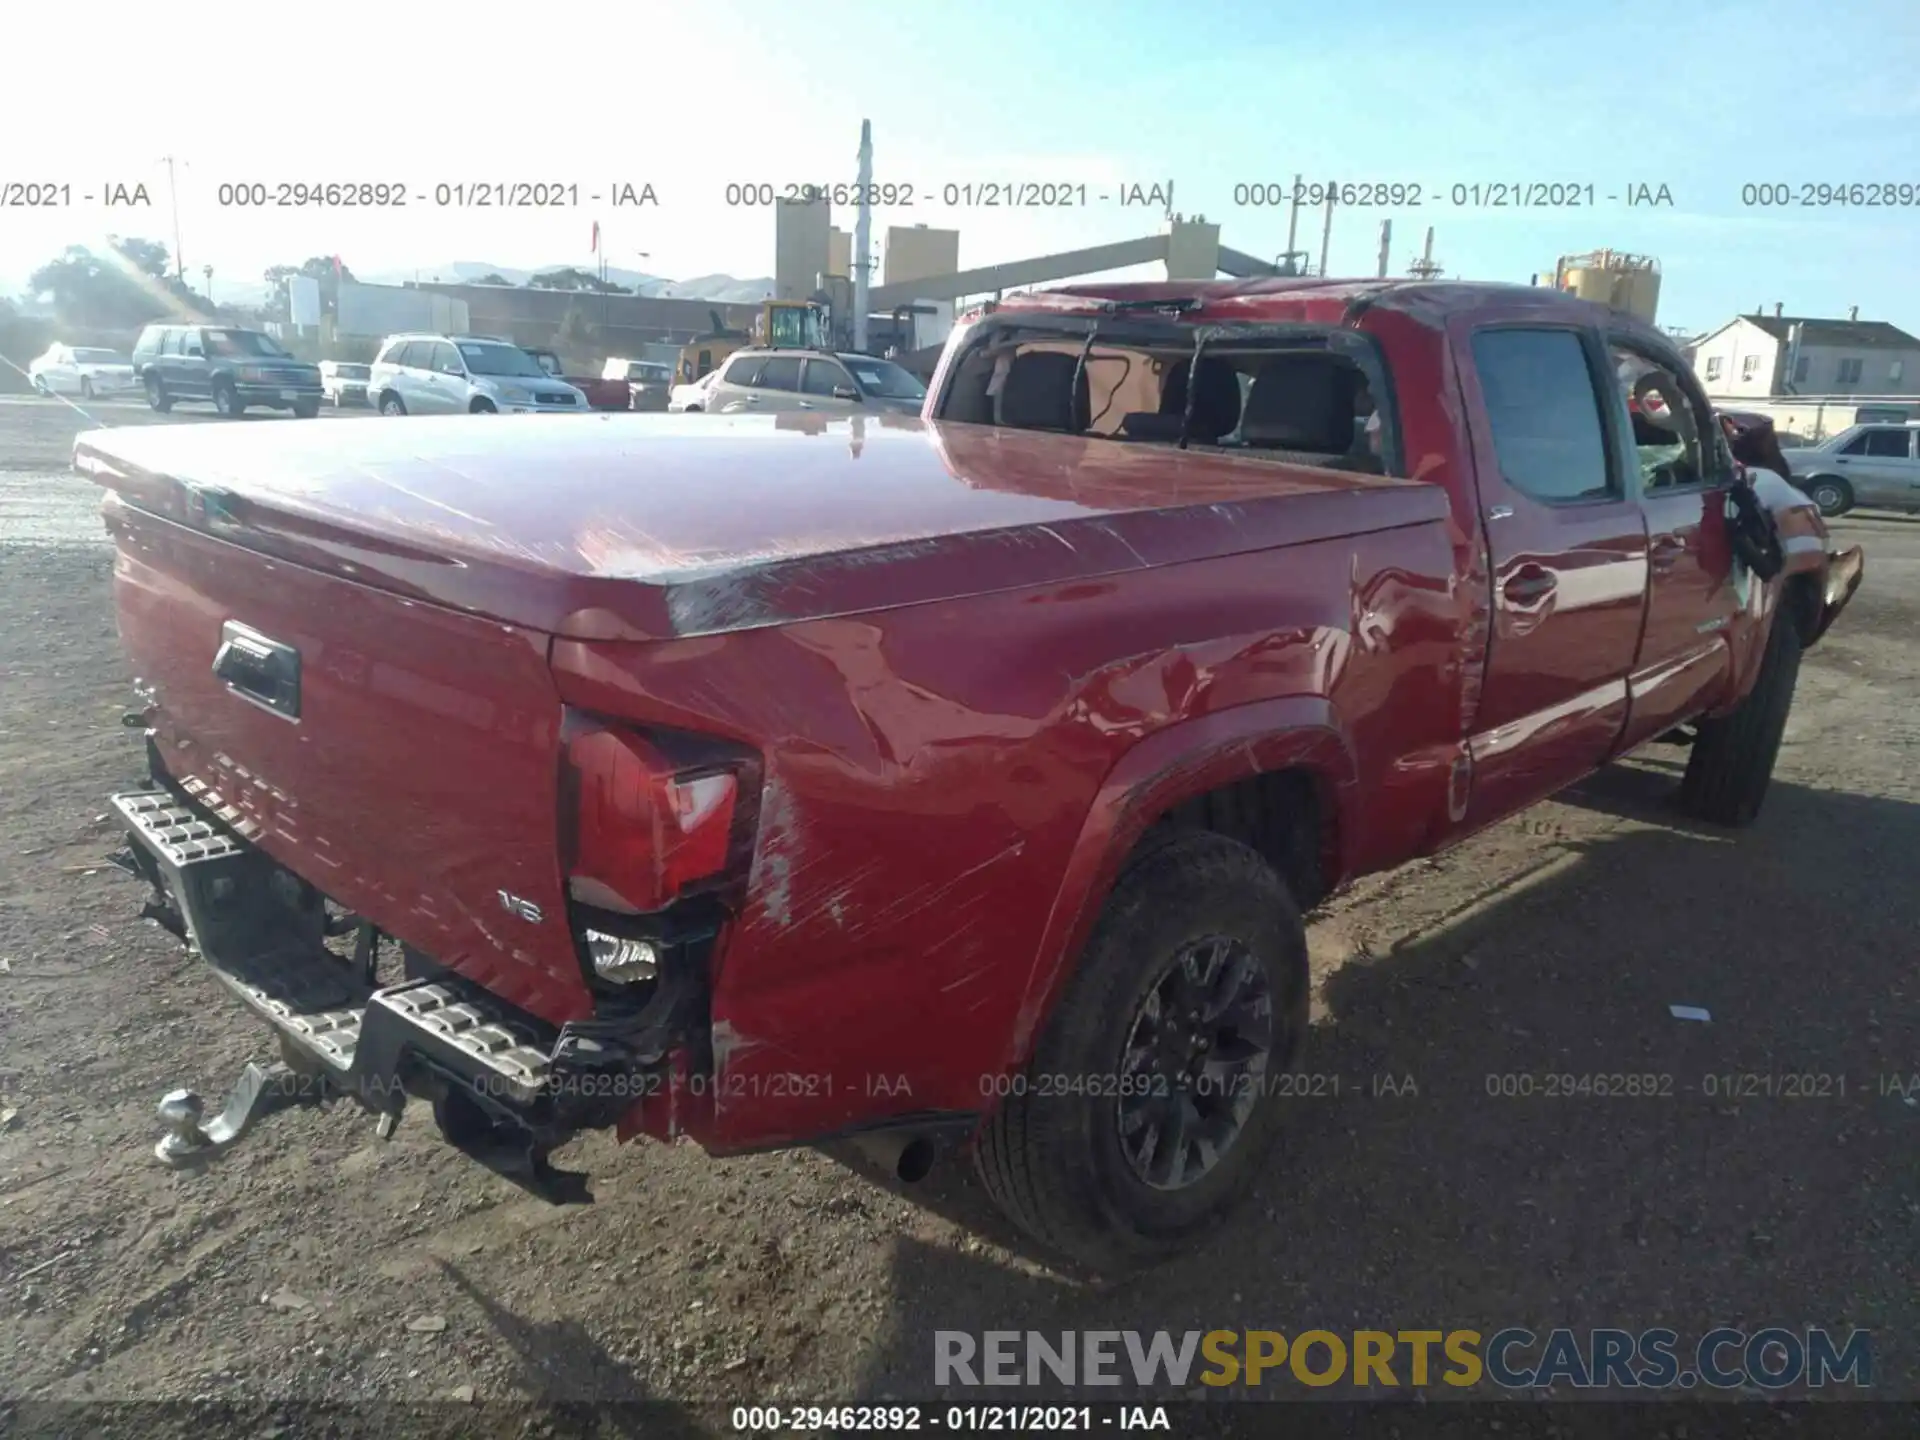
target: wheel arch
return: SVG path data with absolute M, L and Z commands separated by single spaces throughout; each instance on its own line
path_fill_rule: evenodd
M 1159 730 L 1124 753 L 1104 778 L 1085 817 L 1047 920 L 1003 1059 L 1007 1070 L 1025 1063 L 1105 903 L 1132 856 L 1156 833 L 1195 828 L 1226 834 L 1258 850 L 1275 867 L 1304 912 L 1344 879 L 1356 831 L 1357 775 L 1350 737 L 1332 705 L 1322 697 L 1290 697 L 1231 708 Z

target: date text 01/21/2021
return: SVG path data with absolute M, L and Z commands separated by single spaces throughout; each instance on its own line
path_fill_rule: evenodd
M 1603 204 L 1619 204 L 1632 208 L 1674 208 L 1675 202 L 1670 186 L 1660 182 L 1634 181 L 1604 185 L 1583 181 L 1520 181 L 1502 180 L 1440 184 L 1405 181 L 1272 181 L 1241 181 L 1232 186 L 1232 202 L 1236 207 L 1259 209 L 1298 205 L 1312 207 L 1330 204 L 1351 208 L 1554 209 L 1593 208 Z

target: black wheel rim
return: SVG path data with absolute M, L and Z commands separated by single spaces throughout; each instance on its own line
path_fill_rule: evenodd
M 1212 1172 L 1240 1137 L 1255 1106 L 1277 1040 L 1272 989 L 1265 969 L 1244 942 L 1213 936 L 1189 945 L 1174 955 L 1134 1015 L 1122 1052 L 1120 1092 L 1116 1116 L 1122 1153 L 1137 1179 L 1151 1188 L 1166 1191 L 1187 1189 Z

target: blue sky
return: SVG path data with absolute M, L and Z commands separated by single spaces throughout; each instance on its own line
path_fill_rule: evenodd
M 7 21 L 23 52 L 84 62 L 90 95 L 138 95 L 157 73 L 230 75 L 233 85 L 182 86 L 128 128 L 122 112 L 83 106 L 98 123 L 31 132 L 16 124 L 0 144 L 0 180 L 144 181 L 157 204 L 150 212 L 4 212 L 0 280 L 16 282 L 62 244 L 116 230 L 169 238 L 162 153 L 180 156 L 182 248 L 191 271 L 250 278 L 270 264 L 338 251 L 360 273 L 406 271 L 465 258 L 515 266 L 590 262 L 591 222 L 601 220 L 611 263 L 672 276 L 771 271 L 771 217 L 724 206 L 727 181 L 851 181 L 860 118 L 875 122 L 876 178 L 930 186 L 1002 179 L 1087 183 L 1093 191 L 1174 180 L 1177 208 L 1221 222 L 1225 243 L 1269 256 L 1286 243 L 1287 211 L 1235 206 L 1235 184 L 1308 177 L 1421 184 L 1426 204 L 1336 213 L 1330 263 L 1335 272 L 1372 273 L 1382 218 L 1394 221 L 1393 271 L 1403 272 L 1430 224 L 1447 274 L 1524 281 L 1560 254 L 1606 246 L 1656 256 L 1664 269 L 1661 322 L 1702 328 L 1776 300 L 1790 313 L 1844 315 L 1849 306 L 1920 332 L 1920 208 L 1742 207 L 1742 184 L 1882 182 L 1920 187 L 1920 19 L 1911 0 L 1547 6 L 1492 0 L 1357 5 L 1155 0 L 933 0 L 797 5 L 761 0 L 601 7 L 587 32 L 571 25 L 551 38 L 391 7 L 377 31 L 355 22 L 333 44 L 289 45 L 259 28 L 257 6 L 203 0 L 157 31 L 145 5 L 96 0 L 87 33 L 141 37 L 77 54 L 74 26 L 40 6 Z M 521 213 L 429 207 L 369 214 L 221 209 L 222 181 L 403 180 L 415 188 L 474 180 L 652 181 L 658 207 L 618 211 L 589 204 Z M 957 226 L 967 267 L 1151 232 L 1158 215 L 1108 204 L 1054 211 L 954 210 L 923 200 L 912 209 L 877 212 L 875 237 L 890 222 Z M 1536 181 L 1595 187 L 1596 209 L 1492 210 L 1449 204 L 1451 186 Z M 10 78 L 18 114 L 71 111 L 73 65 L 53 63 Z M 1670 190 L 1673 206 L 1635 210 L 1605 198 L 1639 185 Z M 1321 215 L 1302 215 L 1299 244 L 1318 249 Z M 232 96 L 266 97 L 270 124 Z

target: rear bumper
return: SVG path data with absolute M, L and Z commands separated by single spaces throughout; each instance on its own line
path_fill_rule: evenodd
M 583 1131 L 613 1127 L 632 1109 L 686 1082 L 686 1051 L 674 1042 L 705 1009 L 704 952 L 679 956 L 641 1011 L 556 1027 L 516 1009 L 477 985 L 447 971 L 382 985 L 372 974 L 376 934 L 362 923 L 355 959 L 338 956 L 325 944 L 340 922 L 330 922 L 324 897 L 192 800 L 162 787 L 111 797 L 129 838 L 129 868 L 153 885 L 156 897 L 143 911 L 196 949 L 222 985 L 277 1033 L 286 1062 L 323 1092 L 350 1097 L 382 1115 L 398 1116 L 409 1097 L 432 1103 L 444 1137 L 490 1167 L 552 1199 L 553 1173 L 545 1165 L 545 1153 Z

